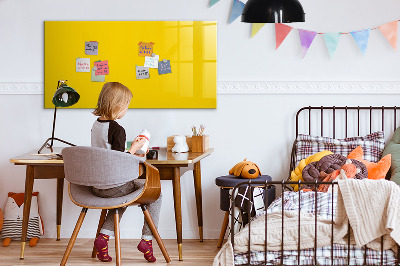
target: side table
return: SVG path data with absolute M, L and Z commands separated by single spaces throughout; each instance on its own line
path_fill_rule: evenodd
M 231 175 L 221 176 L 216 178 L 215 181 L 216 185 L 220 187 L 220 209 L 225 212 L 224 220 L 223 221 L 219 239 L 217 246 L 219 248 L 221 247 L 223 242 L 226 231 L 228 225 L 230 212 L 230 190 L 234 188 L 238 183 L 249 181 L 250 179 L 246 179 L 238 177 Z M 275 199 L 275 186 L 272 185 L 266 189 L 268 189 L 268 197 L 266 206 L 269 206 Z M 271 177 L 267 175 L 262 175 L 254 179 L 251 179 L 253 181 L 272 181 Z M 256 187 L 258 186 L 253 186 Z

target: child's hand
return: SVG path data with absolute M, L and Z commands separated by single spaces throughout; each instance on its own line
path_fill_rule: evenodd
M 131 154 L 135 154 L 136 152 L 137 151 L 144 145 L 147 140 L 144 138 L 142 138 L 136 137 L 134 141 L 132 142 L 131 147 L 129 150 L 129 151 Z
M 137 153 L 133 154 L 139 157 L 146 157 L 147 153 L 148 155 L 149 150 L 148 148 L 145 154 L 135 154 Z

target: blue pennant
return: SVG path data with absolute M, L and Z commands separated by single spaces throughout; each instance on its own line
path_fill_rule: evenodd
M 210 0 L 209 7 L 213 6 L 215 4 L 221 0 Z
M 351 32 L 352 35 L 357 44 L 361 51 L 363 55 L 365 54 L 368 44 L 369 37 L 370 33 L 370 29 L 365 29 L 367 30 L 357 31 Z
M 238 0 L 234 0 L 233 3 L 232 7 L 231 14 L 229 21 L 229 23 L 231 23 L 235 20 L 240 16 L 241 16 L 243 10 L 245 5 L 244 3 Z

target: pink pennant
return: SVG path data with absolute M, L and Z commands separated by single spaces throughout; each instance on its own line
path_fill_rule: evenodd
M 302 57 L 304 58 L 307 52 L 315 37 L 317 33 L 317 32 L 310 31 L 299 29 L 300 43 L 301 41 L 302 51 Z
M 284 24 L 279 23 L 275 23 L 276 39 L 276 49 L 278 49 L 278 48 L 290 32 L 292 29 L 293 28 Z
M 392 21 L 394 22 L 387 23 L 378 27 L 393 48 L 395 51 L 397 47 L 397 37 L 398 25 L 398 21 Z

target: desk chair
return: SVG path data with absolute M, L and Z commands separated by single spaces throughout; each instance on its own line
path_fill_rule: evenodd
M 137 166 L 138 162 L 142 161 L 139 157 L 118 151 L 109 150 L 102 148 L 76 146 L 62 149 L 62 153 L 64 164 L 65 179 L 69 181 L 69 196 L 73 203 L 81 207 L 82 210 L 71 237 L 60 265 L 65 265 L 69 256 L 88 209 L 102 209 L 96 237 L 97 237 L 102 226 L 108 209 L 117 209 L 114 218 L 116 265 L 121 265 L 120 233 L 118 208 L 130 205 L 140 205 L 146 219 L 167 263 L 171 261 L 164 245 L 149 213 L 145 205 L 155 201 L 160 196 L 161 188 L 159 173 L 156 168 L 145 162 L 141 163 L 145 184 L 143 188 L 125 196 L 114 198 L 103 198 L 95 196 L 92 192 L 92 186 L 117 185 L 131 180 L 132 176 L 140 176 Z M 96 253 L 95 248 L 91 257 L 95 257 Z

